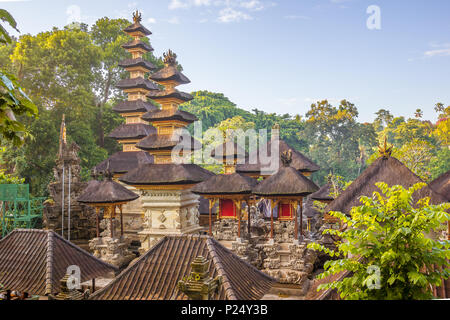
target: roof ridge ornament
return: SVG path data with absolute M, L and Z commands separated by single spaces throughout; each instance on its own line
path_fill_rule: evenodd
M 163 53 L 164 61 L 164 63 L 168 66 L 176 65 L 177 61 L 177 59 L 176 61 L 177 55 L 170 49 L 166 52 L 168 53 Z
M 283 152 L 281 156 L 281 160 L 283 164 L 285 167 L 289 167 L 292 162 L 292 150 L 290 149 L 287 151 Z
M 111 170 L 110 169 L 110 159 L 108 159 L 107 164 L 107 166 L 104 173 L 104 177 L 107 179 L 105 180 L 112 181 L 112 179 L 113 175 Z
M 385 134 L 384 141 L 384 145 L 381 145 L 377 148 L 379 148 L 379 152 L 381 156 L 385 159 L 387 159 L 390 157 L 391 157 L 393 149 L 393 145 L 392 145 L 388 147 L 387 141 L 387 137 Z
M 134 23 L 140 23 L 142 20 L 142 15 L 137 9 L 133 14 L 133 19 Z

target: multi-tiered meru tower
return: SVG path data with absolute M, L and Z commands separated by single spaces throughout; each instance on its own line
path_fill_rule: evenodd
M 158 108 L 148 101 L 146 95 L 153 90 L 158 90 L 158 87 L 151 81 L 145 77 L 150 71 L 155 70 L 155 66 L 143 58 L 146 53 L 153 51 L 153 48 L 142 39 L 152 34 L 150 31 L 141 25 L 141 13 L 135 12 L 133 16 L 134 23 L 123 31 L 134 39 L 127 43 L 121 46 L 131 54 L 131 58 L 124 60 L 118 65 L 129 72 L 129 78 L 121 80 L 116 86 L 128 95 L 128 99 L 116 105 L 113 110 L 122 115 L 126 122 L 111 132 L 108 137 L 117 140 L 122 146 L 122 151 L 116 153 L 96 167 L 97 171 L 101 173 L 105 171 L 108 161 L 110 164 L 110 169 L 116 179 L 129 171 L 137 167 L 141 164 L 153 162 L 152 156 L 146 152 L 136 148 L 136 144 L 142 139 L 156 132 L 156 129 L 141 118 L 146 112 L 158 110 Z M 123 206 L 125 235 L 132 240 L 138 240 L 137 233 L 142 230 L 142 205 L 140 199 L 138 199 Z M 129 189 L 136 192 L 134 188 L 129 185 Z
M 182 157 L 201 147 L 200 143 L 191 137 L 180 135 L 179 131 L 198 119 L 195 116 L 179 109 L 179 105 L 194 99 L 191 95 L 178 91 L 176 87 L 191 81 L 179 71 L 175 53 L 170 50 L 164 54 L 164 68 L 151 74 L 149 79 L 144 78 L 146 74 L 154 69 L 153 65 L 143 60 L 141 55 L 153 49 L 139 39 L 151 33 L 140 24 L 140 15 L 137 11 L 134 15 L 134 24 L 124 30 L 135 39 L 123 47 L 132 54 L 132 59 L 123 61 L 120 65 L 130 72 L 130 79 L 122 80 L 117 86 L 128 94 L 129 100 L 113 108 L 127 119 L 126 123 L 112 132 L 110 136 L 118 140 L 123 146 L 123 152 L 111 157 L 111 168 L 119 180 L 140 191 L 141 195 L 136 211 L 143 224 L 143 230 L 139 232 L 142 253 L 146 251 L 161 238 L 167 235 L 195 233 L 201 230 L 198 220 L 198 196 L 189 191 L 194 185 L 210 177 L 212 173 L 194 164 L 176 164 L 176 157 Z M 124 218 L 133 214 L 124 207 Z M 120 164 L 124 164 L 122 171 L 115 170 Z M 160 107 L 146 101 L 148 97 Z M 125 231 L 127 231 L 127 225 L 125 220 Z M 144 151 L 146 156 L 141 155 Z

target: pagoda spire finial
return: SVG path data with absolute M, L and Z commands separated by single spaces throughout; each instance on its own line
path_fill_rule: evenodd
M 165 64 L 168 65 L 175 65 L 177 63 L 177 59 L 176 61 L 177 55 L 170 49 L 166 52 L 168 53 L 163 53 L 164 61 Z
M 285 167 L 289 167 L 292 161 L 292 151 L 290 148 L 289 150 L 282 153 L 281 156 L 281 160 L 283 164 Z
M 142 21 L 142 17 L 141 13 L 137 10 L 133 13 L 133 22 L 136 23 L 140 23 Z
M 377 148 L 379 148 L 379 152 L 382 157 L 386 159 L 392 156 L 393 146 L 388 147 L 387 140 L 387 136 L 385 136 L 384 139 L 384 144 L 382 147 L 381 145 Z

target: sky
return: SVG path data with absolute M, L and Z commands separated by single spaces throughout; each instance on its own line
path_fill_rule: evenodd
M 248 110 L 256 108 L 270 113 L 304 115 L 315 101 L 327 99 L 335 106 L 344 98 L 358 106 L 360 122 L 373 121 L 377 109 L 388 109 L 396 116 L 413 117 L 417 107 L 423 110 L 425 119 L 436 120 L 434 106 L 438 101 L 450 106 L 450 1 L 442 0 L 94 0 L 0 0 L 0 7 L 9 11 L 16 18 L 21 34 L 35 34 L 76 21 L 92 24 L 100 17 L 132 19 L 132 12 L 138 9 L 142 12 L 143 24 L 154 33 L 149 37 L 157 56 L 170 48 L 176 53 L 186 75 L 192 80 L 191 84 L 179 87 L 183 91 L 207 90 L 224 94 L 239 107 Z

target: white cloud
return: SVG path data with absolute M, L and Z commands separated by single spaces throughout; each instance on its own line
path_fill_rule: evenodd
M 178 17 L 173 17 L 168 20 L 167 21 L 168 23 L 173 24 L 180 24 L 180 21 Z
M 154 18 L 149 18 L 148 17 L 147 22 L 151 24 L 155 24 L 156 23 L 156 19 Z
M 276 6 L 276 3 L 274 2 L 263 2 L 259 0 L 251 0 L 249 1 L 241 1 L 239 5 L 240 5 L 240 7 L 253 11 L 260 11 L 270 7 Z
M 82 18 L 81 17 L 81 8 L 77 5 L 70 5 L 66 10 L 66 14 L 68 15 L 67 20 L 67 24 L 69 24 L 75 22 L 81 22 Z
M 172 0 L 169 4 L 169 10 L 184 9 L 189 8 L 193 6 L 199 7 L 202 6 L 207 6 L 211 5 L 212 1 L 213 0 Z
M 241 11 L 234 10 L 233 8 L 229 7 L 226 8 L 221 10 L 219 13 L 218 21 L 223 23 L 238 22 L 242 20 L 252 20 L 253 18 L 249 15 Z
M 426 51 L 424 54 L 427 57 L 444 56 L 450 56 L 450 48 L 447 48 L 443 49 L 439 49 Z

